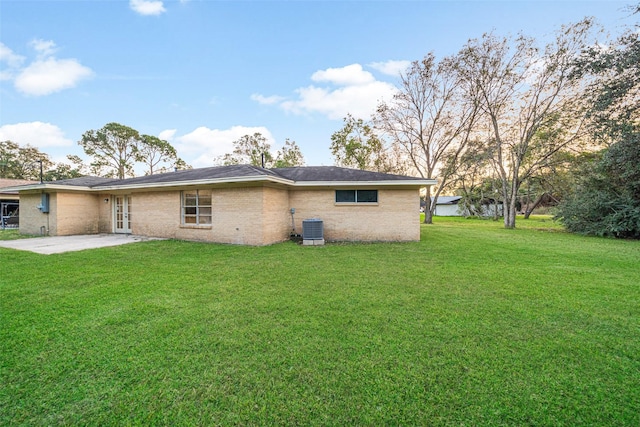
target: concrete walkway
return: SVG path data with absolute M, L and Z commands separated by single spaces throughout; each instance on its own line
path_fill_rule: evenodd
M 29 238 L 14 240 L 0 241 L 0 247 L 29 251 L 41 254 L 51 254 L 114 246 L 143 241 L 156 240 L 161 240 L 163 239 L 123 234 L 100 234 L 98 235 L 85 235 L 63 236 Z

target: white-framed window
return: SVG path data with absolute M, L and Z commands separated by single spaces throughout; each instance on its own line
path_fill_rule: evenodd
M 181 223 L 184 225 L 211 225 L 212 221 L 212 205 L 211 190 L 186 190 L 181 192 Z
M 378 190 L 335 190 L 335 203 L 378 203 Z

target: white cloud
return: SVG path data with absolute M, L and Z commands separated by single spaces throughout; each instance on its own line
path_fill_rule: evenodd
M 35 50 L 37 58 L 25 67 L 23 65 L 25 58 L 16 54 L 4 44 L 0 43 L 0 61 L 8 64 L 0 73 L 0 80 L 13 80 L 15 88 L 24 94 L 36 96 L 46 95 L 76 86 L 79 81 L 93 76 L 93 71 L 89 68 L 80 64 L 77 59 L 59 59 L 53 56 L 57 49 L 55 43 L 50 40 L 34 39 L 28 44 Z
M 411 61 L 405 60 L 390 60 L 385 62 L 376 62 L 367 64 L 372 68 L 377 70 L 387 75 L 394 76 L 399 76 L 403 71 L 404 73 L 411 64 Z
M 200 127 L 187 134 L 175 137 L 175 130 L 169 130 L 161 132 L 161 135 L 171 135 L 172 143 L 182 158 L 195 167 L 208 167 L 214 165 L 214 158 L 233 152 L 233 142 L 245 135 L 252 135 L 255 133 L 261 133 L 267 140 L 267 142 L 273 145 L 274 139 L 269 130 L 265 127 L 256 127 L 235 126 L 224 130 Z
M 329 68 L 325 70 L 316 71 L 311 77 L 312 80 L 316 82 L 329 82 L 334 84 L 343 86 L 350 85 L 360 85 L 372 83 L 376 80 L 372 74 L 364 70 L 360 64 L 353 64 L 339 68 Z
M 5 62 L 9 67 L 14 68 L 21 66 L 24 61 L 24 57 L 16 54 L 8 47 L 1 42 L 0 43 L 0 61 Z
M 24 57 L 16 54 L 8 47 L 1 42 L 0 43 L 0 63 L 6 64 L 0 72 L 0 80 L 11 80 L 14 76 L 15 73 L 23 63 L 25 59 Z
M 251 99 L 263 104 L 276 105 L 288 112 L 299 115 L 317 113 L 322 114 L 333 120 L 339 120 L 350 114 L 357 118 L 368 119 L 381 101 L 391 99 L 396 92 L 395 86 L 389 83 L 377 80 L 370 72 L 364 70 L 360 64 L 353 64 L 343 67 L 316 71 L 310 78 L 315 82 L 328 82 L 326 86 L 311 85 L 294 90 L 297 95 L 296 99 L 288 99 L 278 96 L 266 96 L 259 94 L 252 94 Z
M 33 122 L 21 123 L 0 126 L 0 141 L 10 140 L 23 146 L 28 144 L 37 148 L 52 147 L 67 147 L 73 145 L 73 141 L 65 137 L 63 131 L 58 127 L 49 123 L 37 121 Z
M 46 95 L 76 86 L 79 81 L 93 76 L 93 71 L 89 68 L 82 65 L 75 59 L 66 59 L 46 58 L 33 62 L 19 73 L 15 79 L 14 85 L 19 91 L 29 95 L 39 96 Z
M 30 46 L 37 52 L 40 57 L 47 57 L 53 55 L 57 51 L 56 44 L 50 40 L 35 39 L 30 42 Z
M 168 141 L 172 141 L 174 136 L 177 131 L 176 129 L 169 129 L 163 131 L 159 133 L 158 137 L 162 140 Z
M 142 15 L 148 16 L 153 15 L 158 15 L 166 12 L 162 1 L 158 0 L 130 0 L 129 4 L 131 9 L 138 13 Z
M 276 95 L 272 96 L 264 96 L 260 94 L 252 94 L 250 98 L 255 101 L 261 104 L 266 105 L 270 105 L 277 104 L 285 100 L 286 98 L 279 96 Z
M 335 89 L 322 88 L 311 86 L 297 90 L 299 100 L 281 102 L 281 107 L 286 111 L 296 114 L 301 114 L 317 112 L 325 115 L 330 119 L 343 119 L 348 113 L 357 118 L 368 119 L 382 99 L 390 100 L 396 90 L 394 86 L 385 82 L 375 81 L 365 85 L 358 85 Z

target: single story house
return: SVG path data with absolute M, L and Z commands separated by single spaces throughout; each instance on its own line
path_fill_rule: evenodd
M 21 207 L 20 232 L 25 234 L 66 235 L 108 233 L 127 233 L 155 237 L 251 245 L 265 245 L 288 240 L 292 234 L 302 234 L 303 220 L 320 219 L 323 225 L 323 238 L 330 241 L 417 241 L 420 237 L 420 224 L 418 214 L 420 188 L 436 184 L 435 180 L 329 166 L 280 168 L 268 169 L 247 165 L 235 165 L 186 170 L 125 179 L 87 177 L 25 185 L 14 188 L 20 193 Z
M 9 189 L 11 187 L 33 183 L 34 181 L 15 179 L 0 179 L 0 228 L 18 228 L 19 218 L 19 196 L 18 191 Z

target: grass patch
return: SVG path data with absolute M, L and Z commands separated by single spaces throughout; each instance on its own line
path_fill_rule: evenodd
M 348 425 L 640 425 L 640 380 L 640 243 L 538 231 L 557 228 L 547 217 L 518 222 L 517 230 L 504 230 L 500 222 L 436 217 L 434 225 L 422 225 L 422 242 L 398 244 L 336 245 L 305 247 L 290 243 L 257 248 L 172 241 L 158 241 L 46 256 L 1 248 L 0 357 L 0 425 L 136 424 L 159 425 Z
M 13 240 L 25 238 L 31 238 L 35 236 L 20 234 L 18 229 L 10 229 L 6 228 L 8 229 L 0 229 L 0 240 Z

